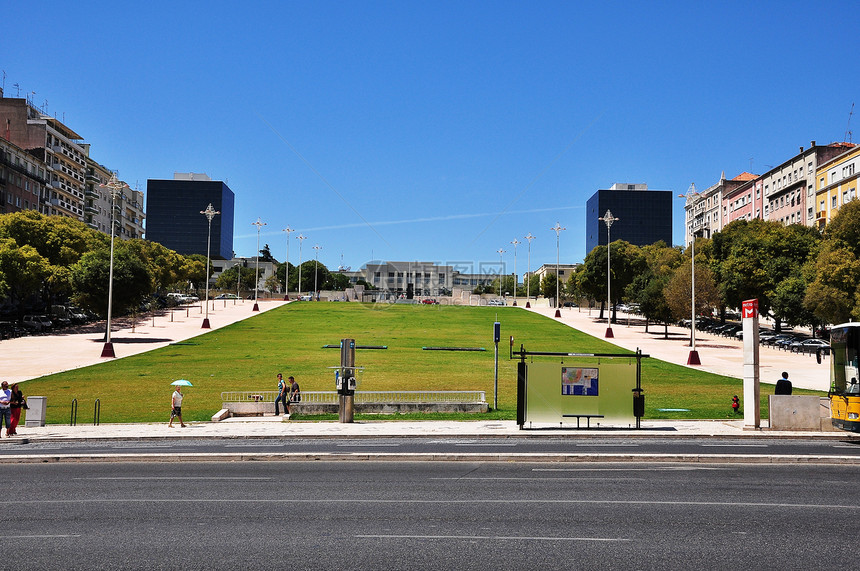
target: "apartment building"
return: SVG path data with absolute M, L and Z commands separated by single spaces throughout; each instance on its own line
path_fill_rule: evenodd
M 740 187 L 746 186 L 749 181 L 756 179 L 756 175 L 744 172 L 731 179 L 726 179 L 724 170 L 718 182 L 688 199 L 685 205 L 685 245 L 690 245 L 693 236 L 709 238 L 712 234 L 721 230 L 727 223 L 729 198 L 737 195 Z
M 761 177 L 757 176 L 732 189 L 727 190 L 723 196 L 723 211 L 725 224 L 738 220 L 750 220 L 754 218 L 762 218 L 763 204 L 763 183 Z M 749 173 L 744 173 L 745 175 L 754 176 Z
M 110 189 L 106 186 L 113 173 L 108 169 L 87 156 L 87 164 L 84 191 L 84 216 L 83 220 L 89 227 L 110 234 L 110 212 L 112 199 Z M 124 239 L 144 237 L 144 223 L 143 195 L 141 191 L 130 189 L 126 184 L 122 190 L 113 200 L 115 210 L 114 214 L 116 223 L 115 230 L 115 235 Z M 88 145 L 84 145 L 88 152 Z
M 46 187 L 46 173 L 44 165 L 18 146 L 0 137 L 0 214 L 26 210 L 39 210 L 41 197 Z
M 857 198 L 858 175 L 860 177 L 860 146 L 855 146 L 832 159 L 819 165 L 815 173 L 815 225 L 822 230 L 843 204 Z
M 67 216 L 82 220 L 83 216 L 86 152 L 82 145 L 82 137 L 62 122 L 41 112 L 26 99 L 3 97 L 0 91 L 0 127 L 4 138 L 25 150 L 36 159 L 45 165 L 47 186 L 42 196 L 39 210 L 44 214 Z

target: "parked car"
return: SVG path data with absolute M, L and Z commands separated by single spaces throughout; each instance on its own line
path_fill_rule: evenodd
M 790 344 L 789 348 L 791 352 L 806 353 L 814 353 L 821 349 L 823 354 L 829 354 L 830 345 L 829 342 L 819 339 L 807 339 L 802 341 L 797 341 Z
M 22 319 L 22 325 L 29 330 L 36 332 L 42 332 L 51 328 L 53 324 L 45 315 L 34 315 L 25 315 Z
M 232 300 L 239 299 L 237 295 L 236 294 L 228 293 L 222 293 L 215 297 L 214 299 L 221 300 L 221 299 Z
M 487 303 L 488 306 L 504 306 L 506 305 L 504 300 L 500 299 L 489 299 Z
M 437 300 L 428 298 L 426 298 L 421 301 L 422 304 L 438 304 L 439 302 Z

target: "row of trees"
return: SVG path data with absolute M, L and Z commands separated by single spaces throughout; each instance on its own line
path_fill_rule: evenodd
M 101 315 L 106 314 L 109 276 L 110 237 L 74 219 L 54 216 L 48 217 L 31 210 L 0 215 L 0 300 L 4 300 L 3 309 L 4 313 L 18 313 L 45 308 L 52 304 L 70 299 L 77 305 Z M 134 239 L 130 240 L 115 240 L 113 308 L 118 315 L 135 309 L 154 292 L 170 290 L 188 291 L 189 284 L 203 284 L 206 276 L 206 257 L 197 255 L 183 256 L 155 242 Z
M 340 273 L 331 272 L 325 265 L 314 260 L 308 260 L 297 266 L 289 263 L 289 271 L 286 270 L 286 263 L 279 263 L 273 259 L 268 260 L 274 264 L 275 273 L 266 278 L 264 285 L 266 290 L 273 293 L 285 291 L 284 282 L 285 274 L 289 274 L 289 291 L 294 293 L 299 291 L 306 292 L 313 291 L 315 287 L 320 290 L 341 291 L 352 286 L 348 277 Z M 239 283 L 245 289 L 254 289 L 256 272 L 253 262 L 246 266 L 234 266 L 225 270 L 218 278 L 215 283 L 216 288 L 229 291 L 235 289 Z M 265 261 L 265 253 L 268 249 L 262 249 L 260 261 Z M 360 280 L 369 290 L 372 286 Z M 301 276 L 301 284 L 298 282 Z
M 718 308 L 724 317 L 726 308 L 738 308 L 743 300 L 758 298 L 760 312 L 775 319 L 778 324 L 818 326 L 860 319 L 860 200 L 846 203 L 822 232 L 802 225 L 785 226 L 777 222 L 758 220 L 732 222 L 710 239 L 698 238 L 695 243 L 696 265 L 696 312 L 699 316 Z M 691 316 L 691 248 L 668 247 L 663 242 L 639 248 L 621 240 L 611 243 L 612 305 L 625 301 L 639 303 L 642 313 L 652 321 L 665 323 Z M 607 248 L 599 245 L 587 255 L 585 261 L 571 276 L 564 288 L 566 296 L 606 301 Z

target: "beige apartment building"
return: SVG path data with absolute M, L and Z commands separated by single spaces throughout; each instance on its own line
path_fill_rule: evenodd
M 816 169 L 815 178 L 815 225 L 822 230 L 830 221 L 842 205 L 857 198 L 858 175 L 860 177 L 860 147 L 855 147 L 828 161 L 823 163 Z

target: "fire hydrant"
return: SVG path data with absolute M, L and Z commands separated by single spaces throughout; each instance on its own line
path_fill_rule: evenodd
M 739 411 L 739 397 L 735 394 L 732 399 L 732 406 L 731 404 L 734 413 L 738 413 Z

